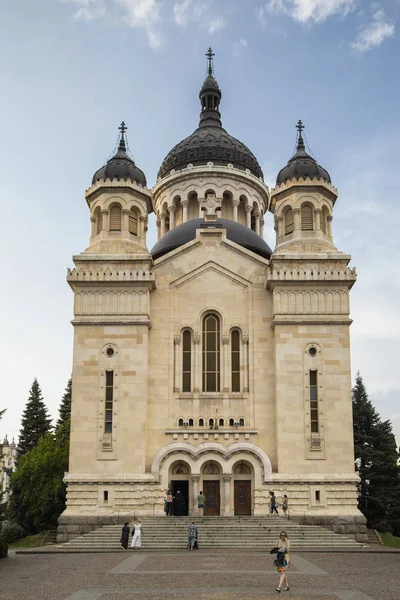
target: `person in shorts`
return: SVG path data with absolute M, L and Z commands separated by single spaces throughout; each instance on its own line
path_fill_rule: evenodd
M 203 516 L 204 514 L 205 501 L 205 497 L 202 491 L 200 491 L 198 497 L 198 504 L 199 516 Z

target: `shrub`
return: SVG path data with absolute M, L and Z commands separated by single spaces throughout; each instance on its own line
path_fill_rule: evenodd
M 4 538 L 0 537 L 0 559 L 2 558 L 6 558 L 8 553 L 8 545 Z
M 2 538 L 9 544 L 10 544 L 26 536 L 26 532 L 18 523 L 11 521 L 5 521 L 2 526 L 1 532 Z

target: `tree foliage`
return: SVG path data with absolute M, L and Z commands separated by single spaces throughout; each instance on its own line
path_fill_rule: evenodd
M 0 531 L 1 529 L 1 525 L 5 518 L 4 511 L 5 513 L 5 506 L 3 502 L 3 495 L 4 495 L 2 490 L 1 479 L 0 480 Z M 0 411 L 0 421 L 4 414 L 6 410 L 6 409 Z M 2 447 L 0 444 L 0 460 L 2 457 Z M 1 460 L 0 463 L 1 465 Z
M 54 433 L 50 432 L 41 437 L 36 447 L 24 454 L 18 462 L 18 468 L 12 475 L 12 493 L 9 509 L 10 517 L 31 533 L 39 532 L 56 526 L 58 518 L 65 508 L 65 497 L 66 487 L 63 481 L 64 474 L 68 469 L 69 440 L 65 430 L 69 425 L 63 423 Z
M 63 395 L 59 409 L 59 418 L 57 422 L 56 426 L 58 429 L 61 425 L 70 421 L 71 409 L 72 387 L 72 381 L 71 377 L 68 381 L 67 386 Z
M 35 378 L 31 387 L 28 400 L 23 414 L 19 438 L 18 453 L 19 458 L 37 446 L 39 440 L 51 430 L 51 419 L 42 397 L 42 393 L 37 379 Z
M 360 477 L 359 492 L 359 508 L 367 518 L 369 525 L 374 527 L 381 528 L 383 522 L 394 522 L 400 518 L 400 475 L 398 463 L 399 455 L 390 421 L 382 421 L 369 399 L 362 377 L 358 372 L 352 392 L 354 433 L 355 458 L 356 468 Z

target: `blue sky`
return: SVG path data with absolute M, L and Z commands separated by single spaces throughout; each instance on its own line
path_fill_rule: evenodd
M 293 153 L 296 120 L 304 120 L 306 138 L 316 158 L 329 172 L 340 193 L 334 212 L 333 233 L 338 248 L 353 255 L 352 265 L 357 267 L 359 279 L 352 292 L 352 368 L 362 374 L 373 402 L 383 417 L 392 419 L 400 443 L 400 380 L 397 360 L 400 337 L 399 301 L 400 277 L 398 158 L 399 132 L 399 46 L 400 0 L 274 0 L 266 2 L 247 0 L 18 0 L 0 3 L 0 51 L 2 57 L 0 107 L 0 145 L 2 225 L 0 244 L 2 260 L 1 333 L 2 396 L 0 406 L 8 409 L 0 425 L 0 437 L 17 435 L 32 379 L 37 377 L 54 418 L 72 367 L 72 293 L 65 282 L 66 268 L 73 266 L 71 257 L 88 246 L 90 224 L 84 194 L 94 173 L 113 152 L 121 119 L 127 121 L 130 150 L 152 186 L 162 160 L 172 146 L 196 128 L 199 110 L 198 92 L 205 74 L 205 52 L 210 44 L 216 53 L 215 71 L 223 93 L 221 108 L 224 127 L 250 147 L 262 165 L 267 183 L 272 186 L 277 173 Z M 266 240 L 274 246 L 272 216 L 267 217 Z M 155 226 L 152 218 L 148 238 L 149 249 L 155 241 Z

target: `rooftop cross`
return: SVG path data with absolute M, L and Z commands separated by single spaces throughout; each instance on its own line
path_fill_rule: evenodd
M 121 135 L 124 136 L 125 132 L 126 132 L 127 128 L 124 121 L 122 121 L 120 126 L 119 129 L 121 131 Z
M 121 136 L 118 149 L 123 151 L 126 152 L 125 135 L 127 128 L 124 121 L 122 121 L 120 126 L 119 129 L 121 133 Z
M 297 151 L 306 149 L 305 148 L 304 141 L 302 136 L 302 132 L 304 129 L 305 128 L 302 121 L 300 119 L 295 127 L 297 128 L 299 133 L 298 134 L 297 147 Z
M 215 55 L 212 50 L 210 46 L 206 55 L 206 56 L 208 60 L 208 74 L 211 75 L 212 75 L 212 64 L 213 58 Z

